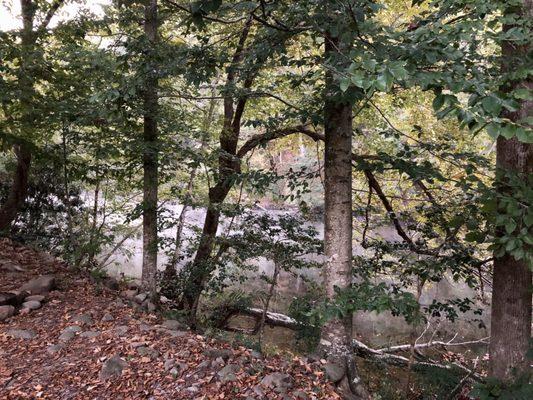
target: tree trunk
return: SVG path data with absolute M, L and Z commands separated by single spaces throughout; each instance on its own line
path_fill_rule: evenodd
M 158 187 L 158 132 L 157 128 L 158 96 L 157 89 L 158 81 L 153 62 L 153 53 L 157 35 L 157 0 L 149 0 L 145 7 L 145 19 L 144 28 L 146 36 L 152 47 L 147 52 L 147 75 L 144 92 L 144 108 L 143 163 L 144 174 L 143 181 L 143 250 L 142 283 L 143 288 L 149 292 L 153 300 L 156 295 L 156 285 L 158 242 L 157 215 Z
M 528 351 L 531 334 L 532 292 L 531 294 L 532 272 L 525 260 L 517 260 L 508 253 L 501 257 L 495 257 L 494 263 L 493 278 L 491 320 L 491 337 L 489 349 L 490 359 L 490 375 L 504 381 L 512 381 L 516 376 L 529 372 L 529 361 L 526 355 Z M 533 173 L 533 145 L 519 142 L 516 138 L 506 139 L 499 137 L 497 144 L 497 167 L 507 171 L 511 171 L 525 175 Z M 524 112 L 527 108 L 531 112 L 533 103 L 522 106 Z M 505 191 L 504 185 L 500 185 L 500 190 Z
M 26 197 L 28 186 L 28 181 L 31 158 L 31 153 L 27 147 L 28 146 L 21 144 L 23 145 L 15 145 L 14 150 L 17 161 L 16 169 L 14 173 L 12 186 L 11 187 L 6 201 L 2 206 L 0 210 L 0 231 L 8 230 L 11 224 L 17 215 Z
M 31 70 L 30 65 L 34 50 L 36 35 L 33 30 L 34 26 L 34 20 L 37 7 L 32 0 L 20 0 L 21 12 L 23 25 L 21 35 L 22 60 L 18 73 L 19 88 L 21 93 L 20 100 L 23 109 L 30 110 L 20 122 L 22 137 L 25 139 L 31 135 L 32 129 L 28 122 L 33 120 L 32 111 L 32 98 L 34 94 L 34 78 L 27 72 Z M 9 192 L 7 200 L 0 210 L 0 232 L 8 230 L 18 213 L 25 200 L 27 193 L 29 172 L 32 156 L 29 146 L 23 140 L 19 143 L 14 145 L 14 150 L 17 160 L 17 164 L 13 178 L 13 182 Z
M 326 75 L 326 87 L 324 113 L 325 135 L 325 247 L 326 262 L 324 272 L 324 284 L 328 300 L 333 301 L 336 296 L 336 289 L 348 289 L 352 282 L 352 169 L 351 164 L 352 132 L 352 104 L 339 98 L 339 90 L 329 69 Z M 352 315 L 348 314 L 344 319 L 330 319 L 322 328 L 320 345 L 332 367 L 341 373 L 331 377 L 336 383 L 346 399 L 364 399 L 368 397 L 358 375 L 352 351 Z M 338 58 L 339 40 L 326 34 L 325 43 L 326 59 Z
M 226 198 L 233 185 L 232 175 L 241 172 L 240 159 L 237 155 L 237 146 L 240 134 L 241 121 L 247 100 L 246 96 L 240 98 L 236 102 L 232 93 L 236 82 L 236 70 L 243 58 L 244 48 L 250 29 L 252 21 L 251 16 L 245 24 L 234 53 L 231 63 L 228 68 L 225 86 L 226 91 L 224 99 L 224 120 L 219 140 L 218 177 L 216 185 L 209 189 L 209 201 L 199 245 L 194 260 L 183 273 L 185 281 L 182 303 L 183 307 L 189 312 L 189 321 L 191 326 L 195 326 L 196 313 L 200 296 L 214 268 L 210 263 L 220 219 L 220 205 Z M 250 73 L 243 82 L 243 89 L 250 89 L 256 73 Z
M 494 261 L 492 307 L 491 312 L 491 337 L 489 349 L 490 359 L 489 372 L 491 376 L 504 381 L 511 381 L 517 376 L 530 372 L 529 362 L 527 354 L 531 338 L 532 306 L 532 272 L 525 260 L 516 260 L 511 254 L 505 254 L 501 257 L 495 257 Z M 517 174 L 525 179 L 533 173 L 533 145 L 521 142 L 515 137 L 507 139 L 500 136 L 497 141 L 497 159 L 496 164 L 498 173 L 510 173 Z M 517 46 L 510 41 L 502 43 L 502 69 L 504 73 L 513 71 L 524 62 L 530 50 L 531 45 Z M 512 121 L 519 121 L 533 114 L 533 102 L 529 100 L 524 100 L 516 112 L 504 115 Z M 525 20 L 533 18 L 533 0 L 524 0 L 522 8 L 517 11 Z M 529 81 L 513 82 L 509 88 L 523 87 L 533 90 L 533 82 Z M 504 181 L 499 181 L 496 188 L 502 194 L 510 195 Z M 513 26 L 504 26 L 504 31 L 509 30 Z M 497 235 L 503 234 L 497 231 Z

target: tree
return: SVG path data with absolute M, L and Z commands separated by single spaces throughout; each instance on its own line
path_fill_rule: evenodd
M 158 19 L 157 14 L 157 0 L 146 1 L 145 10 L 144 30 L 147 39 L 146 43 L 149 47 L 145 50 L 147 59 L 145 67 L 146 79 L 144 89 L 144 123 L 143 146 L 143 168 L 144 172 L 143 185 L 143 251 L 142 284 L 146 290 L 150 292 L 151 297 L 155 299 L 157 280 L 158 226 L 157 222 L 158 194 L 158 132 L 157 121 L 158 115 L 157 68 L 154 64 L 154 60 L 156 49 Z
M 502 252 L 497 250 L 494 257 L 491 323 L 490 360 L 490 375 L 500 380 L 510 381 L 523 374 L 529 372 L 530 364 L 527 355 L 531 338 L 532 298 L 532 271 L 526 257 L 520 257 L 506 250 Z M 518 197 L 517 180 L 531 184 L 533 171 L 533 144 L 520 141 L 516 136 L 509 138 L 500 135 L 497 140 L 497 177 L 496 185 L 498 202 L 497 213 L 505 215 L 511 224 L 509 229 L 498 229 L 496 235 L 500 238 L 511 235 L 522 229 L 528 229 L 524 221 L 513 222 L 513 215 L 508 215 L 508 197 Z M 517 44 L 511 40 L 507 40 L 502 43 L 502 69 L 504 74 L 511 74 L 519 69 L 524 60 L 530 57 L 531 44 Z M 533 114 L 533 102 L 530 98 L 521 100 L 516 112 L 507 111 L 504 116 L 513 122 L 524 121 Z M 520 17 L 526 21 L 533 19 L 533 1 L 525 0 L 514 7 L 508 6 L 506 13 L 507 17 Z M 530 78 L 525 80 L 513 80 L 503 89 L 507 92 L 518 89 L 533 90 L 533 83 Z M 513 29 L 513 25 L 504 25 L 503 32 Z M 528 129 L 532 127 L 531 122 L 527 122 Z M 525 251 L 531 250 L 530 245 Z
M 42 16 L 41 22 L 36 26 L 36 16 L 39 12 L 41 6 L 37 1 L 29 0 L 20 0 L 23 27 L 21 32 L 20 53 L 20 66 L 17 72 L 18 89 L 22 95 L 20 99 L 20 131 L 12 139 L 13 147 L 17 162 L 11 187 L 6 201 L 0 209 L 0 231 L 6 230 L 12 223 L 25 200 L 28 188 L 28 180 L 32 156 L 32 148 L 33 126 L 36 116 L 34 106 L 36 94 L 34 86 L 36 79 L 33 73 L 39 60 L 39 54 L 35 48 L 38 38 L 43 36 L 52 18 L 63 3 L 63 0 L 57 0 L 50 4 L 44 4 L 49 7 Z M 4 100 L 2 106 L 6 118 L 13 119 L 11 115 L 10 104 Z M 16 102 L 13 98 L 11 103 Z
M 324 285 L 327 298 L 334 302 L 339 290 L 348 289 L 352 283 L 352 125 L 352 103 L 339 94 L 340 88 L 332 72 L 328 70 L 325 77 L 324 110 L 325 155 L 324 163 L 325 179 L 325 199 L 324 234 L 326 262 L 324 268 Z M 329 374 L 345 395 L 346 398 L 364 398 L 368 397 L 359 377 L 352 350 L 352 340 L 353 334 L 352 323 L 353 317 L 350 312 L 344 315 L 329 319 L 322 328 L 320 342 L 330 364 L 330 368 L 335 370 L 334 374 Z M 325 58 L 337 68 L 345 64 L 342 53 L 350 47 L 339 35 L 328 31 L 325 35 Z M 339 9 L 335 5 L 325 8 L 331 12 L 334 23 Z

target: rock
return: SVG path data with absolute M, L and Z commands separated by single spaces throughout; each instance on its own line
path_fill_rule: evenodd
M 76 336 L 75 332 L 69 331 L 61 333 L 61 334 L 58 339 L 60 342 L 65 343 L 69 342 L 71 340 Z
M 121 292 L 121 296 L 127 298 L 125 299 L 133 300 L 137 294 L 138 293 L 137 290 L 129 289 L 131 290 L 125 290 Z
M 41 303 L 38 301 L 27 301 L 22 304 L 23 309 L 24 308 L 26 308 L 32 310 L 36 310 L 40 308 L 41 308 Z
M 121 376 L 123 369 L 127 367 L 127 363 L 117 355 L 115 355 L 106 361 L 102 366 L 99 376 L 100 380 L 106 380 L 115 377 Z
M 221 349 L 211 348 L 213 349 L 208 349 L 204 351 L 204 354 L 208 357 L 214 359 L 220 358 L 224 361 L 227 362 L 229 358 L 233 355 L 233 351 L 229 349 Z
M 29 295 L 31 296 L 27 296 L 25 299 L 26 302 L 32 301 L 36 301 L 42 303 L 45 301 L 46 297 L 43 295 Z
M 345 368 L 341 365 L 329 362 L 324 365 L 324 369 L 327 377 L 328 377 L 328 379 L 335 383 L 341 381 L 345 374 Z
M 104 286 L 111 290 L 115 291 L 119 290 L 119 282 L 113 277 L 106 277 L 102 282 Z
M 15 311 L 15 307 L 14 307 L 11 305 L 4 305 L 0 306 L 0 321 L 3 321 L 10 317 L 14 315 Z
M 134 297 L 134 301 L 138 304 L 142 304 L 148 297 L 148 294 L 146 293 L 139 293 Z
M 62 330 L 62 333 L 69 332 L 77 333 L 82 331 L 83 330 L 80 326 L 74 325 L 70 325 L 72 326 L 68 326 Z
M 166 359 L 164 363 L 164 367 L 165 371 L 170 371 L 168 370 L 177 369 L 175 367 L 176 363 L 174 359 Z M 176 374 L 173 373 L 173 375 L 175 375 L 177 374 L 177 370 L 176 370 Z
M 308 394 L 300 390 L 297 390 L 292 393 L 294 398 L 294 399 L 299 400 L 309 400 L 310 398 Z
M 155 358 L 159 357 L 160 353 L 156 350 L 147 346 L 141 346 L 136 349 L 137 353 L 141 356 L 148 356 L 151 358 Z
M 0 264 L 0 269 L 2 269 L 8 272 L 26 272 L 26 269 L 19 265 L 11 261 L 2 261 Z
M 54 344 L 56 345 L 51 345 L 47 346 L 46 350 L 48 354 L 53 355 L 55 354 L 64 348 L 64 345 L 62 344 Z
M 261 382 L 262 385 L 272 388 L 279 392 L 284 392 L 293 386 L 293 378 L 289 374 L 277 372 L 269 374 L 264 377 Z
M 222 382 L 235 382 L 237 379 L 237 375 L 235 375 L 240 369 L 240 367 L 236 364 L 228 364 L 223 368 L 219 371 L 217 373 L 218 376 Z
M 23 302 L 24 300 L 24 296 L 16 293 L 11 293 L 3 292 L 1 293 L 0 294 L 0 306 L 16 306 Z
M 114 320 L 114 317 L 109 313 L 107 313 L 102 317 L 101 322 L 109 322 Z
M 139 287 L 139 285 L 135 282 L 129 282 L 127 286 L 129 288 L 127 289 L 138 291 Z
M 13 329 L 7 331 L 7 335 L 18 339 L 22 339 L 29 340 L 34 338 L 37 336 L 36 333 L 30 330 Z
M 146 309 L 148 312 L 152 313 L 156 311 L 157 309 L 156 305 L 151 301 L 149 300 L 147 301 L 145 301 L 145 303 L 143 305 Z
M 169 319 L 164 321 L 163 320 L 162 327 L 163 327 L 170 330 L 185 330 L 186 328 L 186 326 L 180 322 L 176 320 Z
M 33 295 L 36 294 L 46 294 L 50 291 L 55 288 L 56 284 L 55 277 L 54 275 L 43 275 L 31 280 L 25 284 L 19 290 L 23 292 L 28 292 Z
M 126 334 L 129 328 L 130 327 L 123 325 L 119 325 L 121 326 L 116 326 L 114 329 L 115 333 L 119 336 L 122 336 Z
M 100 332 L 96 331 L 85 331 L 87 332 L 82 332 L 80 335 L 80 337 L 90 338 L 94 338 L 99 336 L 100 334 Z
M 72 322 L 77 322 L 81 324 L 82 325 L 91 325 L 93 324 L 93 320 L 91 315 L 86 313 L 84 314 L 78 314 L 71 318 Z
M 112 304 L 113 304 L 117 307 L 122 308 L 120 307 L 124 307 L 125 304 L 124 303 L 122 299 L 121 298 L 117 298 Z

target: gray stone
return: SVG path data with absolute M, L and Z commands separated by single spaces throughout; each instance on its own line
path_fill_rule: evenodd
M 214 359 L 220 358 L 224 360 L 223 361 L 227 362 L 229 358 L 233 355 L 233 351 L 229 349 L 221 349 L 211 348 L 213 349 L 208 349 L 204 351 L 204 354 L 208 357 Z
M 22 304 L 22 308 L 26 308 L 32 310 L 36 310 L 40 308 L 41 308 L 41 303 L 38 301 L 27 301 Z
M 0 306 L 0 321 L 3 321 L 10 317 L 14 315 L 15 311 L 15 307 L 14 307 L 10 305 L 4 305 Z
M 148 297 L 148 294 L 146 293 L 140 293 L 134 297 L 134 301 L 138 304 L 142 304 Z
M 155 358 L 159 357 L 160 353 L 156 350 L 147 346 L 140 346 L 136 348 L 137 353 L 141 356 L 148 356 L 151 358 Z
M 325 364 L 324 368 L 326 375 L 328 379 L 335 383 L 341 381 L 345 374 L 345 368 L 341 365 L 334 363 L 329 362 Z
M 36 294 L 45 294 L 54 289 L 56 285 L 55 276 L 51 275 L 43 275 L 31 280 L 22 286 L 20 289 L 21 292 L 28 292 L 33 295 Z
M 309 400 L 310 398 L 308 394 L 301 390 L 297 390 L 292 393 L 295 400 Z
M 173 359 L 166 359 L 164 363 L 164 367 L 165 371 L 172 370 L 170 369 L 175 369 L 176 361 Z
M 124 303 L 122 299 L 118 298 L 112 303 L 117 307 L 124 307 L 125 304 Z
M 60 342 L 65 343 L 66 343 L 72 340 L 76 335 L 76 333 L 72 331 L 63 331 L 65 332 L 61 333 L 58 339 Z
M 101 321 L 104 322 L 109 322 L 114 320 L 114 318 L 110 313 L 106 313 L 102 318 Z
M 129 327 L 124 325 L 119 325 L 114 328 L 115 333 L 119 336 L 121 336 L 125 335 L 128 331 Z
M 182 330 L 186 329 L 186 326 L 180 322 L 176 320 L 169 319 L 164 321 L 163 320 L 162 326 L 167 329 L 172 330 Z
M 7 335 L 11 336 L 18 339 L 23 339 L 27 340 L 35 338 L 37 335 L 36 333 L 30 330 L 12 329 L 7 331 Z
M 64 348 L 64 345 L 62 344 L 53 344 L 55 345 L 51 345 L 47 346 L 46 350 L 48 354 L 53 355 L 57 353 Z
M 93 320 L 91 315 L 87 313 L 83 314 L 80 314 L 76 315 L 70 319 L 74 322 L 77 322 L 83 325 L 91 325 L 93 324 Z
M 272 388 L 279 392 L 283 392 L 292 387 L 293 385 L 293 378 L 289 374 L 277 372 L 269 374 L 264 377 L 261 382 L 262 385 Z
M 99 376 L 100 380 L 106 380 L 114 377 L 118 377 L 122 375 L 123 369 L 127 367 L 127 363 L 117 355 L 116 355 L 106 361 L 102 366 Z
M 156 305 L 152 302 L 148 300 L 149 301 L 145 301 L 145 303 L 143 305 L 146 309 L 148 312 L 152 313 L 156 311 L 157 309 Z
M 62 330 L 62 333 L 69 332 L 77 333 L 82 331 L 83 330 L 80 326 L 74 325 L 70 325 L 72 326 L 68 326 Z
M 131 290 L 125 290 L 121 292 L 121 296 L 127 298 L 125 299 L 133 300 L 137 294 L 138 293 L 137 290 L 133 290 L 129 289 Z
M 238 380 L 235 374 L 240 370 L 240 367 L 236 364 L 228 364 L 220 370 L 219 370 L 217 374 L 222 382 L 230 382 Z
M 80 335 L 80 337 L 91 338 L 95 338 L 99 336 L 100 334 L 100 332 L 96 331 L 85 331 L 87 332 L 82 332 Z
M 27 296 L 25 299 L 26 302 L 32 301 L 36 301 L 41 303 L 45 301 L 45 299 L 46 299 L 44 295 L 29 295 L 31 296 Z

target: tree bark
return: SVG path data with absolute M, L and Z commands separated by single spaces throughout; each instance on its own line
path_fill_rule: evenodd
M 530 372 L 529 362 L 527 354 L 531 338 L 532 306 L 532 272 L 525 260 L 516 260 L 511 254 L 505 254 L 501 257 L 495 257 L 493 275 L 493 288 L 491 318 L 491 339 L 489 349 L 490 360 L 489 374 L 497 379 L 508 382 L 520 375 Z M 515 137 L 507 139 L 500 136 L 497 140 L 497 155 L 496 166 L 498 175 L 509 173 L 516 174 L 527 180 L 533 172 L 533 145 L 521 142 Z M 521 64 L 531 49 L 530 45 L 518 46 L 508 40 L 502 44 L 502 69 L 504 73 L 513 72 L 517 65 Z M 517 111 L 506 113 L 505 117 L 513 121 L 519 121 L 533 114 L 533 101 L 524 100 Z M 516 10 L 524 19 L 533 18 L 533 0 L 524 0 L 521 10 Z M 533 90 L 533 81 L 512 82 L 505 90 L 521 87 Z M 501 180 L 497 176 L 497 190 L 504 195 L 511 194 L 505 183 L 505 175 Z M 504 26 L 503 31 L 509 30 L 513 26 Z M 495 234 L 501 235 L 502 231 Z
M 151 47 L 147 52 L 147 74 L 144 91 L 144 121 L 143 144 L 143 168 L 144 172 L 143 183 L 143 250 L 142 283 L 143 288 L 150 293 L 153 300 L 156 296 L 157 282 L 157 264 L 158 242 L 157 213 L 158 191 L 158 129 L 157 124 L 158 102 L 158 95 L 157 91 L 158 81 L 153 58 L 153 53 L 157 37 L 157 0 L 148 0 L 145 9 L 145 15 L 144 30 Z
M 326 262 L 324 269 L 324 283 L 327 299 L 333 302 L 336 297 L 338 289 L 348 289 L 352 282 L 352 169 L 351 165 L 352 131 L 352 104 L 339 98 L 339 89 L 331 73 L 328 69 L 326 73 L 326 87 L 324 111 L 325 145 L 325 231 L 324 235 Z M 320 345 L 328 360 L 336 370 L 342 370 L 342 376 L 336 383 L 346 399 L 364 399 L 369 398 L 359 378 L 352 350 L 352 316 L 350 312 L 344 319 L 333 318 L 326 322 L 322 329 Z M 326 34 L 325 43 L 325 59 L 334 59 L 339 57 L 338 51 L 341 44 L 338 39 Z
M 214 268 L 209 262 L 213 251 L 220 218 L 220 206 L 227 196 L 233 185 L 231 175 L 240 172 L 240 160 L 237 156 L 237 146 L 240 134 L 241 120 L 247 100 L 246 96 L 242 97 L 236 102 L 232 94 L 236 81 L 236 70 L 243 57 L 245 44 L 249 34 L 252 21 L 251 16 L 245 24 L 234 53 L 231 63 L 228 68 L 225 87 L 226 92 L 224 100 L 224 119 L 219 141 L 220 152 L 218 162 L 218 180 L 214 187 L 209 189 L 209 201 L 198 249 L 191 265 L 184 270 L 185 283 L 182 304 L 189 314 L 189 321 L 191 326 L 195 326 L 196 314 L 200 296 Z M 243 89 L 250 89 L 256 73 L 252 73 L 244 80 Z
M 13 180 L 7 199 L 0 210 L 0 231 L 8 230 L 11 224 L 17 215 L 25 200 L 28 188 L 28 181 L 31 158 L 31 153 L 27 147 L 27 145 L 22 144 L 20 145 L 15 145 L 14 150 L 17 161 L 16 169 L 14 173 Z

